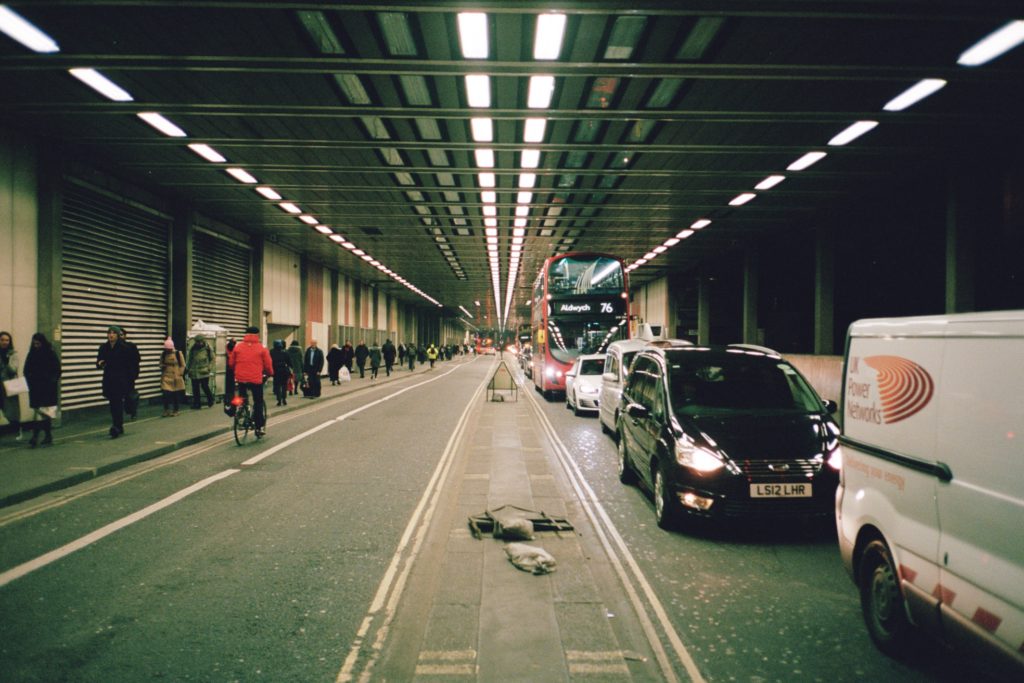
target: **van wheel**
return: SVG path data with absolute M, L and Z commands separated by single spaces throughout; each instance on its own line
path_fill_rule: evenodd
M 897 656 L 903 653 L 909 639 L 912 626 L 907 617 L 897 571 L 892 560 L 891 553 L 884 541 L 876 539 L 870 542 L 864 551 L 860 565 L 859 584 L 862 612 L 869 634 L 878 648 L 888 656 Z
M 629 485 L 636 483 L 637 479 L 636 473 L 633 469 L 631 461 L 626 448 L 624 439 L 620 435 L 618 439 L 617 451 L 618 455 L 618 473 L 620 482 L 624 484 Z
M 679 503 L 675 501 L 671 493 L 667 488 L 661 468 L 657 466 L 654 472 L 654 481 L 653 492 L 656 522 L 661 529 L 670 530 L 675 528 L 680 517 Z

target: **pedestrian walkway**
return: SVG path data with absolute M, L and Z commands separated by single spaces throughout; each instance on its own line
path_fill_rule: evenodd
M 187 446 L 230 431 L 233 426 L 220 403 L 194 411 L 187 401 L 177 416 L 164 418 L 162 404 L 157 402 L 140 405 L 137 420 L 125 422 L 125 434 L 115 439 L 109 438 L 110 416 L 107 406 L 79 410 L 65 415 L 60 428 L 53 430 L 53 445 L 30 448 L 28 442 L 31 432 L 24 432 L 20 441 L 12 431 L 0 436 L 0 507 L 10 506 L 49 492 L 59 490 L 134 464 L 161 456 Z M 362 380 L 355 371 L 352 381 L 334 386 L 324 379 L 321 398 L 304 400 L 301 395 L 289 396 L 287 406 L 275 407 L 269 380 L 266 395 L 271 418 L 269 429 L 273 431 L 273 416 L 297 410 L 311 404 L 428 371 L 429 364 L 418 364 L 412 373 L 405 367 L 393 369 L 390 378 L 382 370 L 376 380 L 371 380 L 368 371 Z

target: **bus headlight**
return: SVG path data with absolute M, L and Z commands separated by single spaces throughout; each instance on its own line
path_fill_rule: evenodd
M 554 368 L 550 367 L 546 367 L 548 368 L 545 368 L 545 374 L 549 379 L 553 379 L 555 376 L 555 372 Z

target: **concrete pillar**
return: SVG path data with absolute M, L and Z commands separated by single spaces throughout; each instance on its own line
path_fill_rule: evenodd
M 250 287 L 250 324 L 263 328 L 264 322 L 264 303 L 263 299 L 264 285 L 264 238 L 255 236 L 251 240 Z
M 194 210 L 189 204 L 178 204 L 173 209 L 171 247 L 171 296 L 170 335 L 178 349 L 184 349 L 187 333 L 191 326 L 193 267 L 193 250 Z
M 711 279 L 707 274 L 702 273 L 699 277 L 698 282 L 698 331 L 697 340 L 698 344 L 705 345 L 710 344 L 710 327 L 711 313 L 710 309 Z
M 45 334 L 59 352 L 62 335 L 62 236 L 61 218 L 63 209 L 62 166 L 56 155 L 51 155 L 44 152 L 38 164 L 38 278 L 37 327 Z
M 946 214 L 946 267 L 945 290 L 945 312 L 950 313 L 970 311 L 975 309 L 974 265 L 975 249 L 973 234 L 977 217 L 976 204 L 978 200 L 976 194 L 970 191 L 967 175 L 960 171 L 958 175 L 951 176 L 948 183 Z
M 308 345 L 307 330 L 309 326 L 308 305 L 309 288 L 308 259 L 303 253 L 300 257 L 300 323 L 296 331 L 295 335 L 304 350 Z
M 750 244 L 744 252 L 742 334 L 743 343 L 759 344 L 763 341 L 758 328 L 758 296 L 759 274 L 759 254 L 755 244 Z
M 830 228 L 822 228 L 816 231 L 815 254 L 814 321 L 814 354 L 819 355 L 832 355 L 836 353 L 834 334 L 834 294 L 835 238 L 834 231 Z

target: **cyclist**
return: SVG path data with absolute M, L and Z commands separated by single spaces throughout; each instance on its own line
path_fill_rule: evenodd
M 263 394 L 265 377 L 273 374 L 273 367 L 268 349 L 259 341 L 259 328 L 252 326 L 246 329 L 246 333 L 241 342 L 237 343 L 228 356 L 228 366 L 234 370 L 234 377 L 239 395 L 245 400 L 247 392 L 251 390 L 256 435 L 262 436 L 265 429 L 265 406 Z

